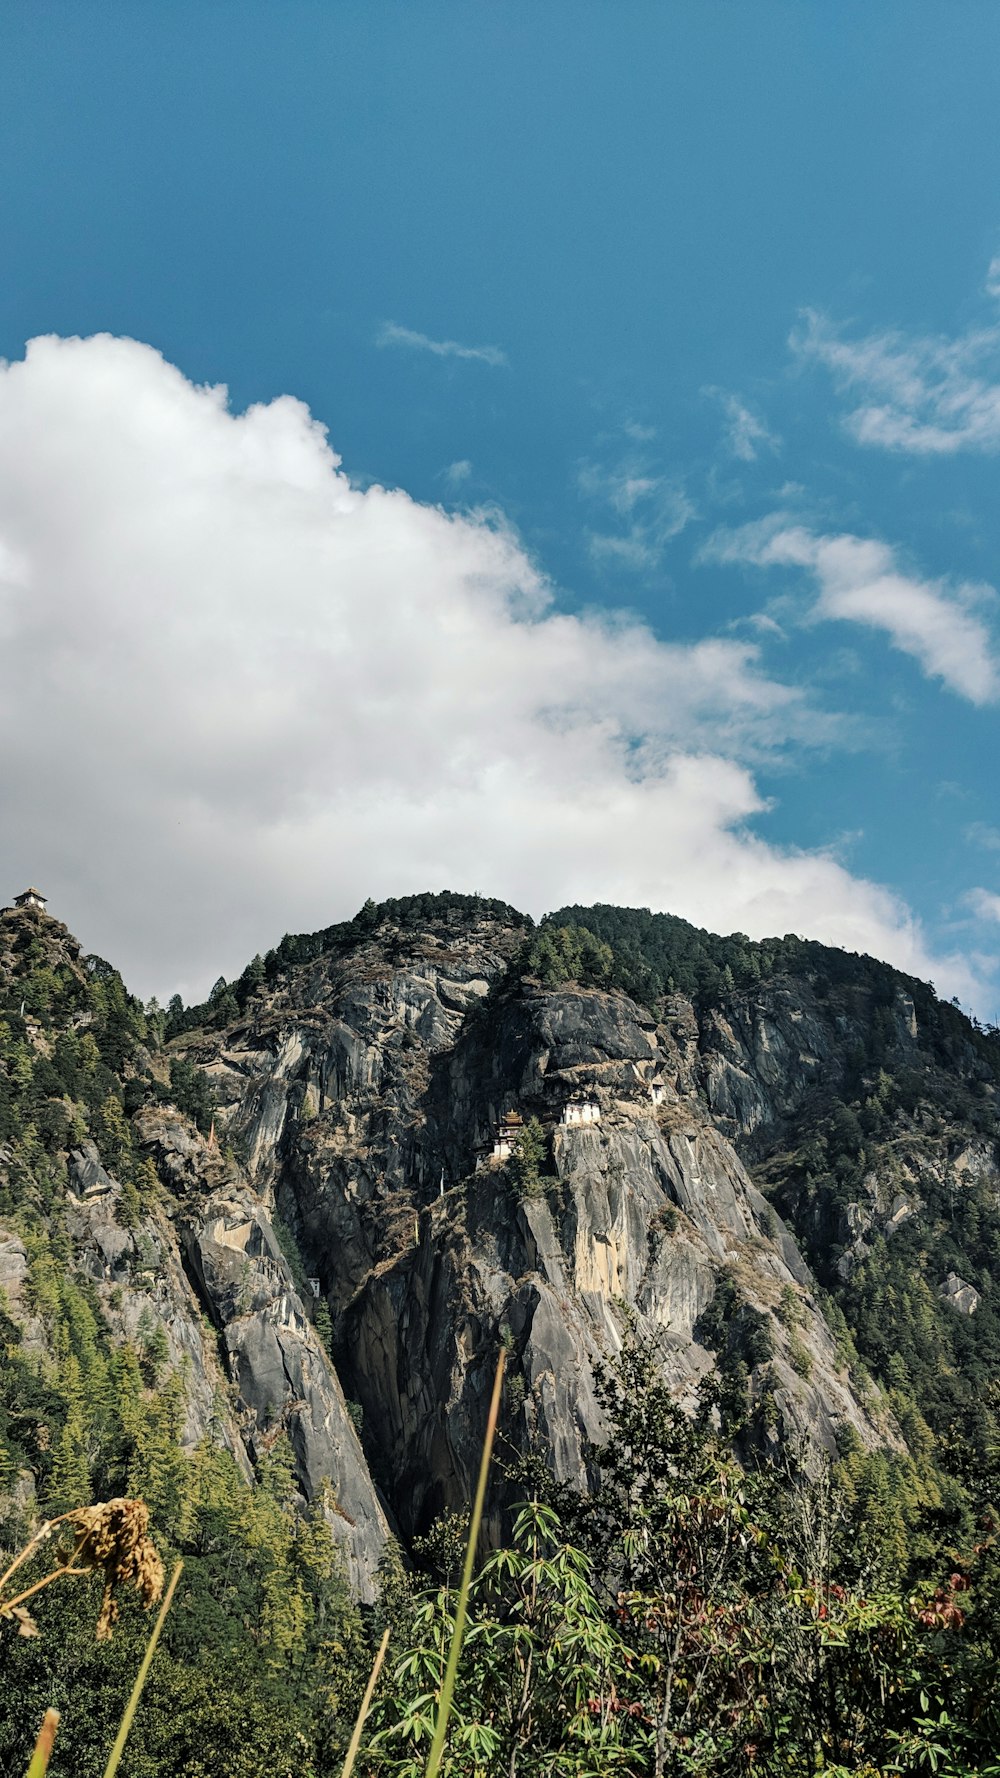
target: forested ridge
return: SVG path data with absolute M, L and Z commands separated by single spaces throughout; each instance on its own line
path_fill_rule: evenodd
M 353 1601 L 331 1520 L 335 1499 L 303 1500 L 287 1435 L 256 1446 L 252 1467 L 229 1430 L 236 1409 L 222 1352 L 213 1363 L 217 1403 L 194 1438 L 187 1409 L 189 1374 L 141 1292 L 163 1264 L 177 1202 L 143 1130 L 149 1109 L 175 1107 L 215 1152 L 226 1149 L 210 1074 L 197 1063 L 197 1033 L 257 1016 L 275 987 L 377 938 L 387 960 L 430 920 L 444 937 L 479 919 L 511 931 L 513 961 L 477 1016 L 523 981 L 627 992 L 670 1032 L 690 1001 L 698 1019 L 700 1080 L 769 1200 L 798 1235 L 822 1288 L 827 1318 L 860 1385 L 882 1401 L 902 1439 L 876 1453 L 847 1438 L 832 1463 L 771 1438 L 767 1386 L 748 1392 L 749 1370 L 766 1382 L 767 1334 L 734 1361 L 683 1413 L 662 1381 L 655 1347 L 635 1338 L 605 1364 L 600 1386 L 609 1442 L 592 1453 L 593 1491 L 585 1498 L 501 1443 L 495 1464 L 516 1507 L 478 1570 L 445 1770 L 476 1773 L 848 1774 L 997 1772 L 997 1534 L 1000 1215 L 994 1173 L 1000 1044 L 926 987 L 879 963 L 797 940 L 717 939 L 669 916 L 602 907 L 562 909 L 537 927 L 504 904 L 477 897 L 425 896 L 366 906 L 353 921 L 283 942 L 196 1008 L 141 1006 L 108 963 L 84 956 L 59 923 L 33 914 L 0 915 L 0 1247 L 5 1285 L 0 1440 L 4 1546 L 13 1554 L 42 1516 L 116 1495 L 144 1498 L 163 1557 L 184 1556 L 184 1575 L 122 1770 L 135 1775 L 336 1774 L 380 1633 L 391 1627 L 390 1653 L 361 1760 L 366 1772 L 423 1771 L 461 1559 L 463 1523 L 445 1517 L 411 1548 L 388 1546 L 375 1602 Z M 54 1702 L 65 1714 L 54 1774 L 98 1776 L 149 1625 L 137 1603 L 125 1603 L 111 1640 L 95 1641 L 96 1596 L 86 1581 L 40 1595 L 34 1636 L 0 1616 L 6 1684 L 0 1710 L 0 1762 L 18 1772 L 43 1709 Z M 741 1120 L 742 1058 L 764 1018 L 791 1005 L 821 1031 L 837 1032 L 838 1053 L 761 1121 Z M 114 1184 L 109 1225 L 127 1287 L 99 1289 L 76 1209 L 98 1168 Z M 735 1291 L 718 1290 L 700 1337 L 718 1350 L 749 1325 Z M 940 1292 L 949 1274 L 977 1296 L 974 1313 L 959 1312 Z M 532 1159 L 526 1148 L 509 1163 L 517 1191 Z
M 352 1691 L 342 1653 L 363 1638 L 334 1543 L 320 1513 L 300 1510 L 286 1441 L 277 1440 L 249 1479 L 228 1450 L 211 1436 L 184 1450 L 185 1366 L 169 1368 L 164 1330 L 151 1311 L 130 1330 L 112 1325 L 77 1254 L 67 1198 L 70 1155 L 90 1141 L 121 1187 L 114 1214 L 133 1245 L 134 1280 L 149 1289 L 161 1256 L 158 1226 L 171 1207 L 152 1161 L 140 1153 L 131 1115 L 144 1099 L 170 1100 L 172 1079 L 190 1092 L 191 1071 L 162 1056 L 155 1006 L 148 1015 L 105 961 L 81 956 L 70 936 L 53 921 L 8 915 L 0 926 L 0 1222 L 23 1246 L 27 1262 L 23 1283 L 13 1267 L 18 1318 L 2 1313 L 3 1364 L 0 1397 L 0 1483 L 6 1491 L 3 1540 L 14 1551 L 38 1521 L 90 1500 L 134 1495 L 146 1500 L 162 1552 L 185 1556 L 184 1584 L 129 1755 L 133 1774 L 183 1772 L 283 1770 L 301 1727 Z M 65 1720 L 56 1772 L 100 1773 L 149 1628 L 134 1601 L 126 1604 L 112 1640 L 94 1642 L 94 1599 L 68 1590 L 42 1595 L 35 1613 L 40 1634 L 25 1640 L 6 1622 L 3 1657 L 8 1678 L 0 1708 L 0 1763 L 12 1773 L 25 1764 L 28 1739 L 48 1704 L 62 1709 Z M 222 1765 L 202 1764 L 221 1723 L 232 1743 Z M 311 1695 L 303 1699 L 299 1676 L 308 1660 Z M 219 1368 L 220 1420 L 226 1380 Z

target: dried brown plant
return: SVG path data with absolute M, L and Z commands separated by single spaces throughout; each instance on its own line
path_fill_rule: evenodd
M 100 1640 L 109 1638 L 119 1611 L 117 1593 L 123 1587 L 134 1587 L 147 1609 L 161 1596 L 164 1583 L 163 1563 L 149 1535 L 149 1512 L 143 1500 L 117 1498 L 108 1502 L 76 1508 L 45 1523 L 0 1577 L 0 1617 L 16 1621 L 20 1636 L 37 1635 L 37 1627 L 25 1606 L 28 1599 L 59 1578 L 100 1572 L 103 1578 L 103 1593 L 95 1633 Z M 73 1533 L 73 1543 L 58 1550 L 56 1566 L 46 1575 L 12 1597 L 4 1596 L 13 1575 L 62 1528 Z

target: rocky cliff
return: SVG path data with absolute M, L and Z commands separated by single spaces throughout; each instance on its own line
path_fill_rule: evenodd
M 859 1360 L 835 1292 L 856 1282 L 896 1231 L 925 1242 L 947 1192 L 997 1204 L 993 1055 L 970 1029 L 927 1023 L 902 977 L 859 983 L 787 971 L 707 997 L 670 987 L 635 998 L 622 985 L 543 980 L 524 953 L 525 921 L 501 905 L 442 897 L 368 910 L 348 926 L 284 946 L 164 1037 L 162 1019 L 123 1043 L 116 1088 L 129 1115 L 128 1164 L 148 1190 L 122 1185 L 106 1128 L 75 1129 L 72 1092 L 48 1142 L 52 1189 L 66 1209 L 71 1265 L 90 1281 L 113 1341 L 160 1340 L 184 1388 L 184 1440 L 191 1449 L 206 1436 L 227 1445 L 248 1477 L 276 1435 L 288 1437 L 302 1498 L 325 1501 L 357 1592 L 370 1597 L 389 1532 L 408 1538 L 470 1497 L 498 1346 L 509 1355 L 501 1434 L 505 1455 L 540 1453 L 557 1479 L 584 1486 L 601 1426 L 594 1371 L 633 1331 L 656 1339 L 677 1394 L 690 1401 L 707 1380 L 745 1446 L 805 1438 L 816 1448 L 903 1448 L 898 1411 Z M 0 916 L 0 973 L 12 1009 L 27 969 L 78 984 L 39 1015 L 16 1012 L 18 1053 L 55 1067 L 66 1031 L 87 1032 L 86 967 L 68 933 L 42 915 Z M 992 1278 L 951 1238 L 925 1287 L 943 1327 L 992 1314 Z M 11 1214 L 0 1250 L 8 1307 L 25 1340 L 43 1340 L 24 1281 L 28 1263 Z M 911 1106 L 891 1104 L 885 1064 L 935 1085 L 930 1112 L 910 1079 Z M 198 1080 L 201 1130 L 176 1102 Z
M 834 1451 L 848 1429 L 867 1446 L 897 1438 L 885 1406 L 853 1380 L 820 1308 L 810 1272 L 791 1234 L 751 1181 L 733 1145 L 718 1128 L 692 1056 L 699 1036 L 692 1009 L 673 1003 L 664 1022 L 620 992 L 566 985 L 548 989 L 513 968 L 524 933 L 498 919 L 463 916 L 401 927 L 388 921 L 346 952 L 321 957 L 254 991 L 238 1024 L 188 1039 L 187 1053 L 211 1076 L 228 1138 L 244 1160 L 249 1187 L 287 1223 L 330 1316 L 335 1366 L 347 1396 L 361 1407 L 365 1451 L 377 1485 L 404 1536 L 469 1499 L 498 1344 L 509 1352 L 503 1439 L 517 1451 L 541 1450 L 559 1479 L 585 1484 L 589 1443 L 602 1434 L 593 1386 L 594 1364 L 617 1349 L 628 1326 L 658 1337 L 672 1381 L 686 1397 L 723 1362 L 743 1363 L 755 1403 L 768 1396 L 767 1437 L 798 1429 Z M 510 1115 L 540 1126 L 543 1156 L 530 1178 L 493 1153 L 497 1130 Z M 726 1315 L 710 1313 L 721 1292 Z

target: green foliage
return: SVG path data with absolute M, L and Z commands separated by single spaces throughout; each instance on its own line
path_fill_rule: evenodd
M 184 1368 L 172 1368 L 167 1333 L 151 1298 L 131 1343 L 114 1340 L 93 1284 L 76 1272 L 66 1220 L 69 1149 L 91 1138 L 122 1190 L 108 1201 L 119 1224 L 133 1235 L 132 1290 L 140 1286 L 144 1252 L 154 1267 L 158 1250 L 154 1216 L 161 1191 L 152 1164 L 141 1152 L 130 1113 L 145 1099 L 167 1095 L 149 1071 L 144 1041 L 158 1042 L 166 1023 L 153 1008 L 149 1021 L 108 964 L 77 958 L 71 942 L 35 922 L 9 920 L 0 930 L 0 1215 L 24 1241 L 29 1264 L 23 1311 L 35 1321 L 32 1340 L 0 1300 L 0 1487 L 11 1487 L 21 1472 L 33 1479 L 40 1511 L 51 1512 L 99 1498 L 141 1494 L 150 1506 L 166 1555 L 185 1555 L 184 1580 L 130 1739 L 124 1767 L 133 1778 L 161 1778 L 165 1772 L 257 1778 L 262 1761 L 274 1770 L 333 1774 L 368 1653 L 333 1534 L 337 1508 L 328 1495 L 304 1509 L 291 1480 L 286 1446 L 264 1454 L 257 1484 L 248 1483 L 229 1453 L 207 1443 L 192 1454 L 184 1446 L 188 1385 Z M 0 1771 L 24 1771 L 28 1738 L 50 1702 L 63 1710 L 55 1762 L 64 1778 L 99 1778 L 149 1629 L 147 1621 L 126 1610 L 113 1644 L 94 1645 L 94 1613 L 68 1600 L 38 1596 L 39 1637 L 10 1644 L 11 1627 L 0 1622 L 6 1685 L 0 1705 Z M 192 1062 L 172 1056 L 171 1094 L 207 1129 L 214 1106 L 209 1080 Z M 0 1542 L 11 1553 L 24 1539 L 26 1515 L 8 1495 Z M 113 1309 L 124 1305 L 121 1288 L 108 1297 Z
M 660 1353 L 633 1341 L 598 1380 L 609 1440 L 593 1452 L 597 1484 L 588 1499 L 552 1488 L 514 1510 L 510 1538 L 483 1561 L 475 1580 L 448 1744 L 451 1778 L 499 1774 L 648 1774 L 653 1778 L 822 1778 L 936 1770 L 953 1778 L 996 1772 L 997 1560 L 994 1531 L 955 1569 L 953 1552 L 934 1552 L 940 1578 L 909 1588 L 898 1585 L 899 1461 L 854 1451 L 839 1470 L 809 1475 L 790 1464 L 786 1477 L 739 1466 L 711 1424 L 711 1413 L 684 1414 L 665 1385 Z M 413 1778 L 423 1772 L 455 1610 L 454 1588 L 464 1526 L 446 1519 L 420 1547 L 434 1583 L 397 1606 L 392 1681 L 379 1692 L 367 1770 Z
M 318 1337 L 324 1349 L 332 1359 L 333 1353 L 333 1334 L 332 1319 L 328 1303 L 321 1297 L 315 1302 L 314 1325 Z M 348 1403 L 348 1410 L 355 1408 L 360 1416 L 361 1409 L 358 1403 Z
M 181 1056 L 172 1056 L 169 1063 L 170 1096 L 177 1108 L 193 1119 L 202 1133 L 208 1133 L 217 1107 L 214 1089 L 210 1079 L 196 1064 Z
M 124 1072 L 143 1069 L 141 1044 L 147 1032 L 140 1002 L 128 995 L 117 972 L 97 958 L 79 959 L 71 945 L 56 944 L 45 937 L 45 928 L 22 922 L 7 927 L 6 968 L 0 968 L 0 1142 L 15 1147 L 15 1170 L 36 1174 L 45 1170 L 47 1158 L 58 1168 L 66 1150 L 92 1134 L 104 1151 L 119 1156 L 122 1138 L 110 1100 L 121 1110 Z M 0 1190 L 0 1213 L 7 1208 Z
M 541 1197 L 549 1187 L 557 1183 L 555 1177 L 544 1171 L 549 1159 L 549 1140 L 539 1120 L 533 1117 L 526 1122 L 516 1140 L 513 1153 L 507 1163 L 507 1172 L 520 1196 L 528 1198 Z
M 806 1381 L 811 1377 L 813 1368 L 813 1360 L 811 1354 L 799 1338 L 793 1334 L 789 1344 L 789 1356 L 791 1364 L 798 1374 Z
M 560 925 L 548 921 L 525 942 L 515 967 L 519 972 L 535 976 L 547 987 L 572 982 L 585 986 L 602 986 L 611 980 L 615 960 L 610 946 L 599 939 L 584 926 Z
M 741 1467 L 713 1425 L 709 1402 L 691 1419 L 665 1386 L 660 1352 L 632 1341 L 597 1383 L 609 1439 L 593 1452 L 595 1487 L 590 1497 L 530 1498 L 512 1512 L 509 1535 L 482 1561 L 473 1582 L 444 1765 L 451 1777 L 598 1778 L 618 1772 L 664 1778 L 787 1778 L 932 1770 L 957 1778 L 995 1773 L 1000 1575 L 995 1524 L 982 1516 L 997 1499 L 1000 1445 L 968 1454 L 980 1492 L 963 1551 L 927 1544 L 928 1581 L 899 1584 L 922 1485 L 904 1459 L 853 1449 L 836 1470 L 817 1476 Z M 466 1518 L 444 1519 L 416 1549 L 431 1584 L 417 1591 L 393 1563 L 367 1635 L 350 1603 L 325 1499 L 297 1512 L 290 1451 L 282 1437 L 262 1451 L 255 1489 L 246 1485 L 227 1453 L 205 1444 L 177 1470 L 167 1458 L 170 1440 L 135 1357 L 123 1358 L 114 1385 L 130 1423 L 121 1480 L 154 1496 L 172 1549 L 185 1552 L 184 1579 L 129 1742 L 128 1769 L 140 1778 L 249 1778 L 260 1771 L 335 1778 L 379 1632 L 391 1628 L 393 1653 L 366 1735 L 361 1770 L 415 1778 L 424 1771 L 455 1614 Z M 147 1622 L 127 1607 L 113 1644 L 93 1643 L 92 1616 L 74 1595 L 41 1600 L 39 1638 L 10 1648 L 0 1715 L 0 1768 L 16 1770 L 29 1722 L 52 1700 L 63 1710 L 59 1752 L 63 1778 L 97 1778 L 138 1660 Z M 41 1267 L 35 1297 L 73 1323 L 76 1347 L 84 1353 L 94 1333 L 80 1304 L 63 1304 L 57 1276 Z
M 593 907 L 569 906 L 548 915 L 539 930 L 540 934 L 552 927 L 586 927 L 596 940 L 610 947 L 613 954 L 612 982 L 646 1004 L 655 1005 L 664 993 L 681 992 L 704 1004 L 716 1003 L 735 988 L 750 987 L 784 969 L 805 970 L 811 952 L 822 952 L 825 947 L 809 945 L 793 935 L 757 943 L 738 933 L 723 939 L 670 914 L 653 914 L 647 909 L 625 909 L 599 904 Z
M 750 992 L 780 976 L 807 980 L 820 1000 L 835 999 L 848 1003 L 865 995 L 870 1007 L 869 1052 L 877 1062 L 895 1047 L 898 1033 L 893 1007 L 900 989 L 912 1000 L 922 1040 L 935 1064 L 1000 1082 L 1000 1030 L 981 1027 L 952 1004 L 938 999 L 932 986 L 906 975 L 877 959 L 827 946 L 789 934 L 754 942 L 741 932 L 719 937 L 673 915 L 599 904 L 568 906 L 547 915 L 540 928 L 582 926 L 612 949 L 614 957 L 613 983 L 654 1008 L 665 993 L 682 992 L 703 1007 L 722 1004 L 732 992 Z M 982 1097 L 974 1090 L 965 1096 L 966 1107 L 984 1112 Z
M 272 1219 L 272 1227 L 283 1256 L 290 1269 L 298 1293 L 307 1301 L 311 1300 L 311 1287 L 309 1283 L 304 1261 L 295 1235 L 289 1224 L 279 1215 L 275 1214 Z
M 619 1641 L 597 1598 L 592 1559 L 566 1541 L 556 1511 L 538 1501 L 525 1504 L 515 1515 L 510 1543 L 487 1559 L 473 1585 L 465 1647 L 452 1713 L 447 1770 L 454 1775 L 487 1772 L 530 1775 L 608 1773 L 620 1769 L 624 1744 L 620 1717 L 611 1708 Z M 436 1699 L 454 1627 L 454 1592 L 448 1584 L 417 1601 L 407 1650 L 395 1666 L 392 1692 L 384 1692 L 377 1707 L 371 1748 L 374 1770 L 414 1778 L 423 1773 L 433 1731 Z
M 248 1486 L 227 1453 L 205 1444 L 190 1458 L 179 1451 L 176 1403 L 158 1414 L 134 1364 L 119 1377 L 137 1441 L 115 1478 L 123 1490 L 144 1492 L 171 1553 L 185 1553 L 184 1577 L 129 1744 L 127 1769 L 152 1778 L 175 1772 L 248 1778 L 268 1758 L 285 1762 L 311 1748 L 319 1771 L 336 1771 L 335 1753 L 344 1743 L 367 1651 L 360 1622 L 349 1596 L 338 1547 L 330 1529 L 332 1499 L 324 1495 L 302 1514 L 294 1505 L 288 1451 L 280 1442 L 263 1458 L 258 1487 Z M 0 1770 L 17 1770 L 24 1739 L 24 1722 L 42 1696 L 62 1709 L 58 1769 L 68 1778 L 99 1778 L 148 1628 L 148 1621 L 126 1605 L 112 1643 L 93 1643 L 94 1606 L 71 1591 L 68 1600 L 39 1595 L 37 1639 L 7 1648 L 7 1684 L 0 1705 Z M 222 1744 L 229 1733 L 245 1739 L 239 1747 Z M 329 1767 L 319 1759 L 320 1748 L 329 1749 Z M 303 1694 L 302 1675 L 309 1671 L 309 1689 Z
M 948 1151 L 968 1141 L 967 1125 L 949 1133 L 951 1111 L 941 1105 L 938 1075 L 928 1066 L 916 1108 L 907 1111 L 897 1098 L 893 1075 L 882 1065 L 873 1080 L 876 1091 L 867 1095 L 863 1077 L 853 1104 L 829 1094 L 804 1107 L 797 1120 L 796 1145 L 761 1168 L 785 1218 L 791 1223 L 828 1294 L 827 1312 L 844 1359 L 860 1377 L 865 1369 L 918 1412 L 940 1436 L 958 1415 L 977 1417 L 986 1386 L 1000 1365 L 1000 1208 L 984 1177 L 958 1184 L 947 1163 Z M 870 1179 L 891 1200 L 901 1150 L 923 1166 L 918 1188 L 908 1187 L 917 1212 L 887 1231 L 877 1216 L 845 1263 L 853 1205 L 863 1206 L 870 1222 Z M 981 1298 L 975 1316 L 962 1317 L 940 1299 L 939 1282 L 951 1270 L 974 1285 Z M 930 1116 L 941 1116 L 940 1132 L 927 1136 Z
M 650 1221 L 650 1230 L 651 1234 L 657 1231 L 668 1237 L 676 1232 L 679 1222 L 680 1213 L 675 1205 L 668 1202 L 652 1215 Z
M 239 1018 L 241 1008 L 240 1003 L 233 989 L 229 985 L 224 977 L 220 977 L 214 985 L 210 993 L 208 1002 L 209 1016 L 207 1022 L 216 1027 L 223 1027 Z
M 712 1300 L 699 1318 L 695 1331 L 699 1340 L 717 1353 L 717 1407 L 724 1429 L 735 1437 L 745 1425 L 749 1412 L 748 1388 L 750 1373 L 758 1367 L 766 1366 L 774 1354 L 774 1338 L 769 1316 L 747 1302 L 732 1277 L 723 1272 L 718 1278 Z
M 514 929 L 531 930 L 533 920 L 508 904 L 494 898 L 446 891 L 391 898 L 377 904 L 369 899 L 351 920 L 338 923 L 310 934 L 288 934 L 262 958 L 257 955 L 234 983 L 217 982 L 206 1002 L 185 1009 L 179 995 L 172 998 L 168 1006 L 166 1037 L 174 1037 L 207 1024 L 228 1022 L 243 1012 L 259 988 L 276 983 L 288 969 L 322 959 L 346 956 L 368 940 L 381 927 L 397 928 L 401 935 L 426 927 L 446 931 L 464 926 L 471 917 L 493 921 Z

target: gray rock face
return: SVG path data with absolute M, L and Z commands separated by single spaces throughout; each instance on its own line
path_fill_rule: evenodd
M 687 1399 L 718 1361 L 700 1327 L 722 1281 L 765 1321 L 773 1359 L 756 1364 L 750 1387 L 771 1390 L 781 1419 L 832 1449 L 847 1425 L 869 1446 L 897 1439 L 891 1423 L 857 1392 L 840 1360 L 795 1241 L 757 1191 L 718 1123 L 745 1130 L 795 1097 L 829 1053 L 823 1030 L 777 992 L 748 1033 L 714 1028 L 707 1064 L 689 1003 L 674 999 L 661 1026 L 623 994 L 524 984 L 490 995 L 520 937 L 488 923 L 454 932 L 383 933 L 344 961 L 323 960 L 298 973 L 237 1029 L 200 1042 L 196 1058 L 213 1074 L 228 1134 L 248 1174 L 183 1214 L 189 1268 L 218 1325 L 254 1440 L 280 1422 L 288 1426 L 306 1493 L 328 1475 L 359 1533 L 350 1555 L 360 1576 L 386 1533 L 371 1475 L 405 1534 L 424 1528 L 438 1510 L 466 1505 L 474 1480 L 498 1344 L 507 1346 L 509 1367 L 502 1432 L 508 1447 L 541 1449 L 559 1479 L 586 1484 L 589 1442 L 602 1434 L 593 1367 L 619 1347 L 628 1322 L 658 1339 L 675 1389 Z M 540 1119 L 548 1152 L 541 1179 L 520 1193 L 508 1169 L 480 1161 L 503 1115 Z M 332 1376 L 274 1239 L 266 1205 L 276 1204 L 331 1310 L 337 1377 Z M 362 1406 L 366 1466 L 344 1406 L 344 1393 Z M 592 1105 L 594 1122 L 562 1122 L 568 1101 Z M 789 1297 L 797 1304 L 796 1363 L 786 1326 Z
M 186 1287 L 220 1332 L 226 1377 L 237 1398 L 230 1442 L 250 1475 L 252 1463 L 280 1432 L 287 1434 L 295 1459 L 298 1484 L 306 1500 L 321 1499 L 327 1482 L 332 1490 L 330 1525 L 343 1548 L 352 1585 L 358 1597 L 373 1599 L 375 1578 L 389 1533 L 336 1373 L 319 1340 L 263 1202 L 234 1161 L 169 1108 L 143 1113 L 138 1129 L 161 1174 L 180 1194 L 166 1244 L 179 1269 L 182 1255 Z M 288 1055 L 302 1047 L 286 1044 L 277 1055 L 276 1081 L 284 1081 Z M 256 1155 L 276 1160 L 256 1126 Z M 280 1088 L 266 1094 L 264 1103 L 273 1109 Z M 205 1367 L 188 1366 L 196 1380 Z
M 720 1011 L 709 1017 L 704 1035 L 704 1085 L 709 1108 L 735 1135 L 750 1136 L 760 1126 L 794 1113 L 815 1083 L 819 1070 L 833 1067 L 839 1078 L 840 1065 L 833 1036 L 807 988 L 798 983 L 794 994 L 777 983 L 727 1017 Z
M 20 1304 L 24 1285 L 28 1275 L 28 1264 L 24 1244 L 19 1237 L 5 1230 L 0 1230 L 0 1287 L 3 1291 L 8 1307 L 15 1307 Z
M 0 1302 L 19 1326 L 22 1346 L 29 1351 L 41 1353 L 46 1350 L 45 1330 L 41 1319 L 29 1309 L 26 1288 L 29 1277 L 29 1266 L 24 1241 L 8 1230 L 0 1227 Z
M 118 1189 L 117 1184 L 101 1163 L 96 1145 L 88 1140 L 78 1149 L 71 1152 L 69 1159 L 69 1176 L 72 1189 L 82 1197 L 112 1192 Z
M 1000 1196 L 1000 1168 L 995 1144 L 984 1138 L 967 1142 L 956 1150 L 954 1143 L 922 1139 L 914 1134 L 895 1140 L 890 1158 L 865 1174 L 861 1198 L 844 1206 L 839 1234 L 845 1249 L 837 1262 L 838 1275 L 846 1281 L 856 1265 L 868 1255 L 877 1236 L 890 1240 L 907 1224 L 925 1217 L 927 1200 L 943 1194 L 957 1202 L 971 1185 Z
M 287 1433 L 294 1454 L 298 1481 L 307 1499 L 321 1498 L 323 1481 L 331 1483 L 336 1504 L 329 1521 L 343 1547 L 355 1591 L 363 1598 L 373 1598 L 375 1576 L 389 1530 L 373 1486 L 340 1384 L 310 1322 L 268 1218 L 259 1202 L 247 1191 L 211 1197 L 184 1225 L 185 1246 L 202 1295 L 222 1332 L 229 1370 L 244 1409 L 243 1428 L 251 1455 L 256 1456 L 279 1431 Z
M 710 1111 L 729 1137 L 741 1139 L 748 1152 L 755 1152 L 754 1136 L 793 1118 L 819 1083 L 832 1090 L 842 1086 L 851 1043 L 841 1021 L 834 1019 L 805 979 L 797 978 L 793 983 L 779 979 L 760 987 L 752 996 L 734 996 L 728 1010 L 708 1013 L 700 1037 L 700 1079 Z M 885 1009 L 897 1053 L 906 1060 L 918 1037 L 913 1000 L 899 988 L 892 1006 Z
M 66 1224 L 73 1241 L 76 1263 L 95 1285 L 106 1318 L 118 1338 L 140 1349 L 157 1332 L 165 1338 L 168 1364 L 185 1378 L 185 1420 L 181 1443 L 191 1450 L 206 1436 L 219 1440 L 235 1455 L 248 1478 L 251 1472 L 244 1445 L 226 1400 L 226 1379 L 217 1362 L 213 1339 L 204 1324 L 201 1305 L 186 1273 L 174 1223 L 159 1210 L 153 1211 L 133 1231 L 120 1223 L 121 1186 L 101 1167 L 95 1189 L 86 1190 L 80 1199 L 71 1190 Z M 159 1114 L 155 1130 L 165 1152 L 169 1145 L 166 1131 L 176 1127 L 189 1161 L 198 1143 L 176 1114 Z M 74 1184 L 82 1184 L 80 1170 L 70 1172 Z M 93 1172 L 83 1175 L 94 1183 Z
M 963 1280 L 953 1271 L 948 1273 L 939 1290 L 939 1294 L 948 1305 L 958 1313 L 968 1316 L 973 1315 L 979 1307 L 980 1297 L 974 1287 Z
M 344 1552 L 348 1576 L 357 1596 L 370 1600 L 389 1531 L 336 1374 L 316 1334 L 263 1203 L 231 1160 L 170 1107 L 144 1111 L 136 1120 L 136 1131 L 174 1195 L 151 1209 L 135 1229 L 121 1223 L 122 1186 L 103 1168 L 90 1144 L 73 1156 L 66 1219 L 76 1268 L 90 1279 L 113 1337 L 141 1351 L 155 1338 L 164 1348 L 166 1365 L 184 1381 L 185 1412 L 182 1443 L 191 1450 L 206 1436 L 228 1448 L 249 1481 L 255 1461 L 280 1433 L 287 1434 L 295 1459 L 298 1484 L 305 1499 L 325 1501 L 328 1521 Z M 24 1245 L 16 1236 L 0 1229 L 0 1287 L 26 1348 L 46 1351 L 45 1327 L 28 1312 L 24 1289 L 29 1270 Z
M 850 1017 L 801 978 L 776 978 L 702 1016 L 682 994 L 668 994 L 655 1018 L 623 994 L 570 985 L 550 990 L 508 972 L 524 930 L 466 912 L 416 930 L 386 923 L 348 952 L 332 948 L 255 989 L 236 1024 L 194 1032 L 173 1047 L 210 1076 L 219 1107 L 210 1139 L 150 1091 L 132 1129 L 164 1188 L 135 1228 L 137 1206 L 87 1142 L 69 1155 L 66 1214 L 75 1265 L 91 1283 L 115 1338 L 166 1357 L 186 1388 L 185 1445 L 221 1439 L 247 1477 L 277 1437 L 288 1436 L 302 1499 L 325 1501 L 357 1594 L 371 1599 L 390 1528 L 409 1537 L 443 1511 L 469 1505 L 499 1348 L 508 1354 L 500 1445 L 507 1457 L 539 1451 L 560 1481 L 586 1487 L 602 1426 L 598 1370 L 635 1328 L 655 1343 L 676 1396 L 689 1405 L 718 1368 L 759 1406 L 757 1441 L 803 1436 L 832 1452 L 850 1429 L 866 1448 L 901 1442 L 877 1392 L 852 1378 L 828 1327 L 803 1253 L 745 1169 L 776 1153 L 819 1083 L 837 1093 L 852 1040 Z M 859 1163 L 848 1204 L 837 1200 L 821 1231 L 845 1278 L 880 1240 L 913 1240 L 926 1205 L 950 1190 L 1000 1191 L 996 1146 L 972 1132 L 937 1142 L 915 1120 L 906 1134 Z M 0 1287 L 25 1343 L 45 1352 L 45 1328 L 31 1318 L 24 1246 L 0 1230 Z M 918 1039 L 913 1004 L 904 994 L 879 1003 L 879 1040 L 903 1058 Z M 539 1139 L 539 1165 L 507 1164 L 519 1117 Z M 940 1289 L 956 1313 L 974 1313 L 977 1291 L 953 1274 Z M 499 1484 L 491 1508 L 496 1534 L 505 1502 Z

